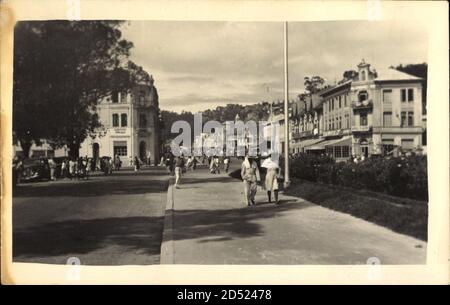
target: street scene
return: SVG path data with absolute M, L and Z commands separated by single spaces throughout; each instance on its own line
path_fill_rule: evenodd
M 232 265 L 413 265 L 426 263 L 428 232 L 427 115 L 427 32 L 420 25 L 388 22 L 344 21 L 330 22 L 247 22 L 100 21 L 56 21 L 18 22 L 14 34 L 13 145 L 12 176 L 13 262 L 102 266 L 171 264 Z

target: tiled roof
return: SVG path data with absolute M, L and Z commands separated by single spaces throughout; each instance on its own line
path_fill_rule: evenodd
M 422 80 L 421 78 L 402 72 L 392 68 L 388 68 L 390 69 L 385 69 L 377 70 L 377 77 L 374 81 L 388 81 L 407 80 Z

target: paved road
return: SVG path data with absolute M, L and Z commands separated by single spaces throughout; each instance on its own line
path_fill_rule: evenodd
M 184 175 L 180 189 L 173 189 L 173 231 L 167 243 L 169 256 L 162 258 L 162 263 L 189 264 L 366 264 L 369 258 L 376 257 L 383 264 L 424 264 L 426 255 L 426 243 L 343 213 L 333 211 L 295 197 L 281 196 L 282 203 L 278 206 L 268 204 L 265 192 L 259 189 L 256 200 L 259 205 L 252 207 L 244 207 L 241 182 L 234 179 L 225 174 L 211 175 L 205 169 Z M 239 166 L 235 160 L 233 167 Z
M 96 176 L 87 181 L 75 181 L 65 180 L 53 182 L 40 182 L 20 185 L 13 195 L 13 261 L 18 262 L 29 262 L 65 264 L 69 257 L 78 257 L 83 265 L 159 264 L 160 258 L 160 247 L 162 236 L 167 189 L 167 176 L 163 170 L 153 168 L 136 173 L 129 171 L 121 171 L 110 176 Z

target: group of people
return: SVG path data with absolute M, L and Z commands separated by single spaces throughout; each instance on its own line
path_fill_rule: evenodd
M 209 165 L 210 173 L 213 174 L 220 174 L 220 172 L 221 166 L 225 172 L 228 173 L 230 161 L 230 157 L 226 156 L 227 157 L 222 157 L 214 156 L 209 158 Z
M 175 176 L 175 182 L 174 187 L 179 188 L 181 177 L 183 173 L 190 169 L 195 170 L 197 163 L 205 164 L 207 162 L 211 174 L 220 174 L 221 168 L 228 174 L 231 161 L 230 156 L 211 156 L 209 157 L 203 156 L 200 162 L 196 157 L 192 156 L 186 157 L 182 155 L 175 157 L 168 149 L 162 156 L 160 164 L 165 166 L 168 173 Z M 240 172 L 244 187 L 244 198 L 246 206 L 251 206 L 255 205 L 255 197 L 257 190 L 258 182 L 262 181 L 257 158 L 247 155 L 242 163 Z M 272 204 L 272 194 L 275 203 L 279 204 L 278 193 L 279 189 L 278 180 L 280 173 L 280 168 L 278 160 L 273 160 L 271 155 L 266 155 L 265 158 L 260 159 L 261 163 L 261 167 L 266 169 L 265 180 L 263 186 L 267 193 L 268 201 Z

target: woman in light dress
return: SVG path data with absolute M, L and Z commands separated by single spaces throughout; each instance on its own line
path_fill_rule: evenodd
M 273 202 L 271 201 L 272 197 L 271 196 L 273 191 L 275 202 L 277 204 L 279 203 L 278 198 L 278 188 L 279 190 L 277 177 L 279 173 L 279 166 L 278 162 L 274 161 L 270 156 L 264 160 L 261 166 L 267 168 L 267 171 L 265 181 L 265 188 L 267 192 L 269 203 Z

